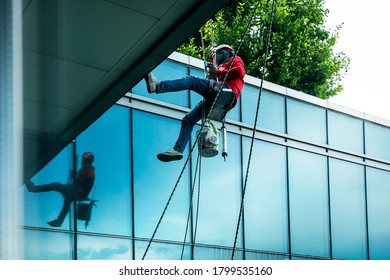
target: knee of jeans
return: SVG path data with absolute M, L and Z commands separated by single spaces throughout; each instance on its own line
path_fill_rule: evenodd
M 196 79 L 199 79 L 195 76 L 190 75 L 185 78 L 189 81 L 187 82 L 192 86 L 190 87 L 194 87 L 194 83 Z
M 181 124 L 182 122 L 182 126 L 193 127 L 195 124 L 190 116 L 188 114 L 182 119 Z

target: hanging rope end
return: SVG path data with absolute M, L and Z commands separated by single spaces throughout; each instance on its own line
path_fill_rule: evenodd
M 223 159 L 224 157 L 224 162 L 226 162 L 226 157 L 229 155 L 225 152 L 223 152 L 222 155 Z

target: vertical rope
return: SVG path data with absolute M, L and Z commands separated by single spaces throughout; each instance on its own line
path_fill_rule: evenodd
M 272 8 L 268 35 L 266 49 L 264 64 L 263 65 L 261 81 L 258 100 L 257 105 L 256 113 L 252 135 L 249 155 L 246 173 L 245 177 L 243 190 L 240 210 L 238 220 L 235 237 L 231 260 L 233 261 L 236 248 L 238 234 L 241 221 L 241 218 L 244 206 L 244 199 L 247 186 L 247 183 L 252 155 L 255 136 L 260 105 L 263 85 L 265 75 L 265 71 L 269 50 L 271 35 L 272 25 L 275 7 L 276 0 L 273 0 L 272 4 Z
M 187 218 L 186 226 L 183 243 L 181 254 L 181 258 L 179 259 L 183 260 L 185 245 L 186 240 L 188 231 L 190 218 L 192 214 L 193 200 L 194 189 L 195 189 L 196 178 L 198 171 L 199 164 L 200 158 L 201 157 L 199 153 L 198 156 L 195 169 L 193 184 L 191 185 L 190 196 L 190 201 L 188 213 Z
M 195 221 L 194 234 L 192 244 L 193 242 L 192 251 L 192 256 L 196 255 L 194 253 L 194 251 L 196 238 L 197 234 L 198 222 L 199 213 L 200 205 L 200 200 L 201 182 L 201 176 L 202 164 L 202 160 L 200 156 L 199 166 L 199 170 L 198 185 L 198 189 L 197 206 L 196 210 Z

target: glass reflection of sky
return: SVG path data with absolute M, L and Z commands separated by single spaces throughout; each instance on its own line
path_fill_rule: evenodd
M 286 151 L 285 147 L 261 141 L 255 141 L 253 149 L 245 199 L 245 244 L 247 248 L 288 253 L 287 202 Z M 244 172 L 246 172 L 249 151 L 251 139 L 246 137 L 244 141 L 243 149 L 244 153 Z
M 174 244 L 161 243 L 157 242 L 152 242 L 152 243 L 145 257 L 145 260 L 176 260 L 181 259 L 183 247 L 182 245 Z M 149 242 L 139 241 L 135 241 L 135 251 L 136 255 L 135 259 L 138 260 L 142 259 L 147 246 Z M 191 260 L 191 247 L 185 246 L 183 254 L 183 260 Z
M 288 256 L 284 255 L 279 255 L 267 253 L 257 252 L 246 252 L 245 255 L 246 260 L 288 260 L 289 258 Z
M 368 227 L 369 231 L 368 234 L 369 238 L 370 258 L 376 260 L 390 260 L 390 225 L 389 221 L 390 211 L 390 172 L 372 168 L 367 168 L 367 193 L 368 215 Z
M 73 245 L 71 235 L 67 233 L 57 233 L 41 231 L 31 230 L 25 230 L 24 233 L 25 240 L 24 245 L 24 258 L 27 260 L 67 260 L 72 259 L 72 247 Z
M 329 140 L 329 145 L 348 150 L 354 152 L 359 153 L 363 153 L 363 120 L 355 118 L 342 114 L 330 111 L 328 113 Z
M 131 239 L 112 238 L 82 235 L 78 235 L 78 259 L 83 260 L 122 260 L 131 259 Z
M 285 98 L 279 95 L 270 93 L 269 91 L 263 89 L 261 96 L 260 108 L 257 123 L 258 127 L 264 128 L 282 133 L 285 133 Z M 259 94 L 259 88 L 249 85 L 245 85 L 243 91 L 241 99 L 242 105 L 242 122 L 252 125 L 254 124 Z
M 95 156 L 95 160 L 94 164 L 96 177 L 95 182 L 95 195 L 94 199 L 98 200 L 97 207 L 93 207 L 92 218 L 88 226 L 87 231 L 115 234 L 130 235 L 131 229 L 130 219 L 131 215 L 130 208 L 130 180 L 131 176 L 130 163 L 130 116 L 129 109 L 121 106 L 114 106 L 101 117 L 83 133 L 77 139 L 77 152 L 80 156 L 84 151 L 89 151 L 93 152 Z M 84 222 L 79 220 L 78 229 L 84 231 Z M 89 196 L 92 197 L 94 189 Z
M 339 160 L 334 159 L 330 159 L 330 198 L 332 241 L 332 254 L 334 258 L 345 259 L 367 259 L 367 246 L 365 204 L 364 171 L 364 167 L 360 165 L 354 164 Z
M 230 249 L 222 249 L 218 248 L 218 249 L 210 247 L 205 246 L 205 247 L 201 246 L 203 247 L 198 246 L 200 247 L 195 247 L 194 253 L 195 257 L 195 259 L 204 260 L 231 260 L 232 254 L 232 250 Z M 238 260 L 243 259 L 243 255 L 242 251 L 240 251 L 236 250 L 234 256 L 234 260 Z
M 366 142 L 365 144 L 366 154 L 370 156 L 376 157 L 390 161 L 390 128 L 378 125 L 370 122 L 366 122 L 365 129 L 365 136 Z
M 306 139 L 314 142 L 326 144 L 326 109 L 319 107 L 299 101 L 294 99 L 288 98 L 287 101 L 287 122 L 288 134 Z
M 326 157 L 294 149 L 288 149 L 289 164 L 288 162 L 289 173 L 290 216 L 291 242 L 291 250 L 293 254 L 298 254 L 328 257 L 330 253 L 329 246 L 329 229 L 328 206 Z
M 150 238 L 154 230 L 177 180 L 185 160 L 167 163 L 160 162 L 156 157 L 157 154 L 173 147 L 180 129 L 180 121 L 154 115 L 138 111 L 134 111 L 134 193 L 135 202 L 134 206 L 135 224 L 135 233 L 137 237 Z M 184 173 L 157 233 L 156 238 L 179 241 L 183 241 L 188 210 L 189 182 L 189 171 L 188 167 Z

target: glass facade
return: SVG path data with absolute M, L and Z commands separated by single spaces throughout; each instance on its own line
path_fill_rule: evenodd
M 258 140 L 254 142 L 253 155 L 254 159 L 251 165 L 251 173 L 257 175 L 248 177 L 247 190 L 245 196 L 245 242 L 246 248 L 256 250 L 263 250 L 289 254 L 287 198 L 287 185 L 286 148 L 282 146 Z M 249 153 L 251 139 L 246 136 L 243 140 L 244 162 L 245 163 L 243 172 L 246 171 Z
M 306 103 L 292 98 L 287 98 L 287 132 L 289 135 L 299 137 L 303 140 L 310 141 L 316 143 L 326 144 L 327 135 L 326 122 L 326 112 L 325 108 Z
M 239 103 L 227 116 L 228 135 L 227 139 L 228 155 L 225 162 L 220 155 L 210 158 L 199 158 L 195 137 L 200 125 L 193 128 L 191 141 L 184 152 L 184 160 L 164 163 L 157 160 L 156 154 L 172 147 L 176 140 L 184 114 L 201 101 L 201 97 L 190 91 L 153 95 L 146 93 L 146 84 L 142 81 L 71 143 L 31 180 L 37 187 L 54 183 L 69 188 L 70 196 L 78 186 L 72 178 L 80 168 L 82 153 L 89 151 L 94 154 L 95 185 L 87 197 L 96 201 L 89 219 L 82 219 L 80 203 L 72 203 L 63 223 L 57 228 L 46 223 L 57 218 L 67 196 L 58 191 L 34 192 L 23 186 L 25 217 L 23 228 L 25 239 L 25 259 L 137 259 L 181 259 L 222 260 L 231 258 L 234 250 L 234 259 L 292 259 L 390 259 L 390 226 L 388 219 L 390 212 L 390 125 L 342 112 L 305 98 L 267 88 L 262 89 L 257 131 L 252 145 L 252 130 L 260 89 L 247 81 Z M 195 65 L 189 65 L 173 56 L 155 69 L 154 74 L 159 79 L 176 79 L 190 74 L 203 77 L 204 71 Z M 243 211 L 240 220 L 239 215 L 242 201 Z
M 364 153 L 363 128 L 363 120 L 333 111 L 328 111 L 328 120 L 329 142 L 330 145 L 338 148 L 357 153 Z
M 290 217 L 291 252 L 294 254 L 318 256 L 325 258 L 330 258 L 330 252 L 329 215 L 328 194 L 327 169 L 326 158 L 323 156 L 295 149 L 288 149 L 289 189 Z
M 331 231 L 332 233 L 332 254 L 334 258 L 343 259 L 367 259 L 367 232 L 365 199 L 364 166 L 336 159 L 331 158 L 329 162 L 330 184 Z

